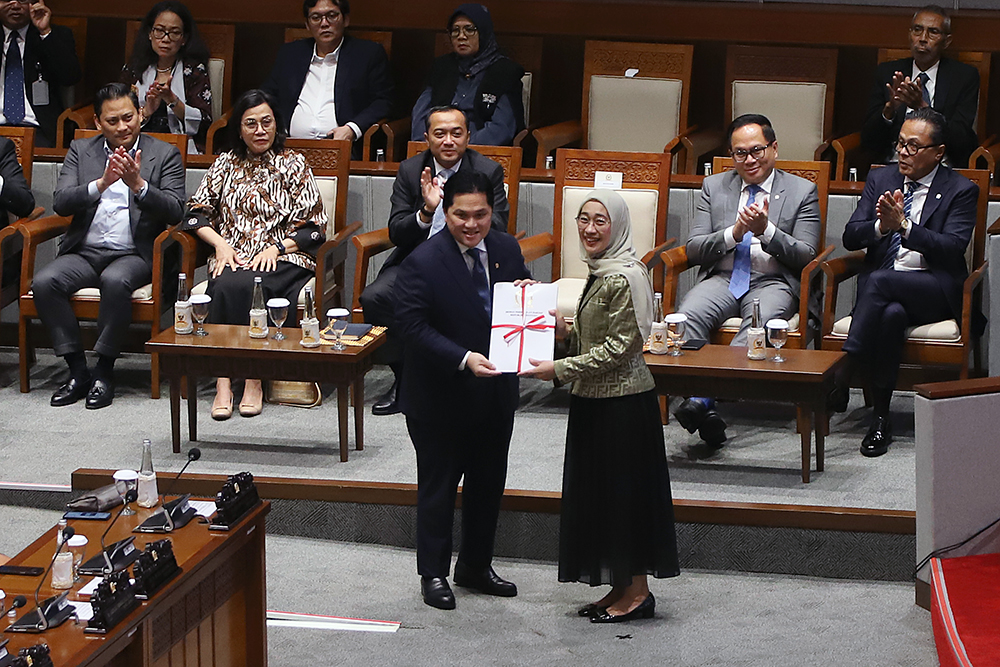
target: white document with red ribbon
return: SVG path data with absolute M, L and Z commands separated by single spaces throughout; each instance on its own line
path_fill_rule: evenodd
M 493 297 L 492 324 L 489 359 L 502 373 L 513 373 L 532 368 L 529 358 L 541 361 L 553 359 L 555 336 L 555 317 L 548 312 L 557 308 L 558 287 L 554 284 L 538 283 L 517 287 L 512 283 L 495 283 Z

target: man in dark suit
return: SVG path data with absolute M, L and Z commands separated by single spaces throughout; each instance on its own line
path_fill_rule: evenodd
M 329 138 L 353 141 L 352 159 L 361 159 L 363 133 L 371 126 L 389 114 L 392 106 L 393 85 L 385 52 L 379 44 L 345 35 L 344 31 L 350 22 L 350 0 L 304 0 L 303 7 L 306 24 L 313 37 L 288 43 L 282 46 L 270 75 L 261 88 L 275 97 L 281 117 L 289 124 L 288 135 L 295 138 Z
M 456 585 L 473 588 L 490 595 L 515 596 L 517 586 L 498 577 L 491 566 L 495 531 L 506 477 L 507 456 L 518 399 L 518 376 L 500 373 L 487 358 L 491 328 L 492 286 L 498 282 L 516 282 L 530 277 L 516 240 L 504 232 L 491 229 L 494 188 L 488 176 L 475 171 L 461 171 L 445 183 L 443 205 L 446 212 L 446 232 L 435 235 L 412 252 L 402 265 L 397 283 L 397 324 L 404 342 L 405 364 L 400 389 L 400 400 L 417 458 L 418 490 L 417 527 L 417 562 L 424 602 L 440 609 L 453 609 L 456 601 L 447 581 L 451 563 L 453 513 L 458 483 L 464 474 L 461 544 L 454 577 Z
M 894 154 L 894 145 L 905 118 L 914 110 L 930 106 L 946 117 L 947 160 L 953 167 L 964 168 L 979 143 L 975 126 L 978 103 L 980 76 L 975 67 L 941 56 L 951 43 L 951 21 L 947 12 L 939 6 L 931 5 L 917 11 L 913 18 L 909 34 L 912 57 L 880 64 L 877 69 L 865 124 L 861 133 L 862 144 L 881 160 L 890 160 Z
M 140 133 L 140 113 L 135 93 L 127 84 L 115 83 L 98 90 L 94 101 L 95 123 L 102 135 L 72 142 L 59 176 L 52 206 L 57 215 L 73 216 L 56 258 L 35 275 L 32 288 L 40 317 L 49 331 L 56 355 L 64 357 L 70 369 L 71 379 L 56 390 L 51 399 L 52 406 L 70 405 L 86 397 L 86 408 L 95 409 L 110 405 L 114 396 L 113 367 L 131 319 L 131 292 L 151 282 L 154 239 L 169 225 L 181 220 L 185 195 L 185 173 L 177 147 Z M 101 299 L 96 350 L 99 356 L 93 374 L 88 371 L 77 322 L 70 301 L 73 294 L 84 287 L 99 287 Z
M 55 145 L 57 119 L 62 111 L 62 88 L 76 84 L 81 79 L 81 70 L 77 58 L 72 31 L 66 27 L 51 24 L 52 13 L 42 0 L 27 2 L 12 0 L 0 0 L 0 22 L 3 26 L 4 39 L 0 72 L 0 94 L 2 98 L 0 125 L 36 127 L 36 145 L 50 147 Z
M 393 189 L 388 227 L 390 239 L 395 247 L 374 281 L 366 287 L 360 298 L 366 322 L 389 327 L 389 340 L 383 350 L 383 358 L 393 370 L 396 379 L 391 389 L 374 404 L 372 414 L 387 415 L 399 412 L 396 394 L 402 365 L 398 337 L 394 331 L 396 298 L 393 287 L 400 264 L 420 244 L 445 228 L 445 217 L 442 205 L 443 185 L 452 174 L 470 172 L 483 173 L 488 179 L 493 190 L 492 227 L 506 232 L 509 215 L 509 206 L 503 184 L 503 169 L 499 164 L 468 148 L 469 134 L 467 119 L 464 113 L 454 106 L 433 108 L 428 116 L 425 137 L 430 149 L 400 163 Z
M 860 277 L 850 330 L 842 349 L 849 354 L 849 367 L 839 378 L 830 406 L 837 411 L 847 410 L 847 374 L 864 363 L 869 370 L 875 417 L 861 445 L 861 453 L 870 457 L 883 455 L 893 440 L 888 406 L 895 387 L 906 328 L 954 318 L 961 322 L 963 284 L 968 274 L 965 254 L 976 224 L 978 186 L 940 163 L 945 154 L 946 120 L 933 109 L 918 109 L 903 123 L 897 144 L 900 157 L 898 165 L 871 170 L 862 197 L 842 236 L 846 250 L 867 250 Z
M 7 137 L 0 137 L 0 228 L 6 227 L 11 220 L 28 216 L 34 210 L 35 202 L 33 194 L 28 185 L 17 157 L 15 144 Z M 2 274 L 0 274 L 0 285 L 5 286 L 16 284 L 20 270 L 20 254 L 0 257 L 3 264 Z M 0 247 L 0 252 L 5 251 Z

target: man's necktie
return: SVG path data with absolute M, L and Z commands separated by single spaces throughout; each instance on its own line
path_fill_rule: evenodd
M 735 298 L 740 299 L 749 291 L 751 264 L 750 250 L 752 241 L 754 235 L 748 231 L 736 246 L 729 289 Z M 749 206 L 755 203 L 756 195 L 761 189 L 758 185 L 752 184 L 747 187 L 748 197 L 746 205 Z
M 928 88 L 929 76 L 926 72 L 921 72 L 917 77 L 917 79 L 921 85 L 923 101 L 925 102 L 927 106 L 931 106 L 931 100 L 929 90 Z
M 485 309 L 488 315 L 491 315 L 491 298 L 488 278 L 480 258 L 481 250 L 477 248 L 471 248 L 466 251 L 468 256 L 472 259 L 472 266 L 471 273 L 474 285 Z
M 19 44 L 19 32 L 11 32 L 10 42 L 5 56 L 6 60 L 6 68 L 4 80 L 4 97 L 3 112 L 7 125 L 16 125 L 21 123 L 25 116 L 25 98 L 24 75 L 22 60 Z
M 446 226 L 446 221 L 443 206 L 443 197 L 434 212 L 428 238 L 440 231 Z M 450 169 L 442 169 L 437 175 L 438 183 L 442 189 L 447 181 L 454 172 Z
M 901 243 L 901 234 L 897 231 L 892 234 L 888 249 L 880 267 L 882 269 L 893 269 L 894 265 Z M 906 182 L 906 191 L 904 195 L 904 214 L 907 219 L 911 219 L 911 211 L 912 203 L 915 192 L 922 185 L 914 181 Z

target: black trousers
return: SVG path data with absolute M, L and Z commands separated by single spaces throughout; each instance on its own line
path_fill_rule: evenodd
M 953 314 L 945 294 L 937 278 L 928 271 L 916 271 L 908 272 L 883 269 L 872 272 L 858 292 L 847 339 L 842 349 L 870 364 L 872 385 L 877 389 L 890 392 L 895 388 L 907 328 L 953 318 Z
M 113 358 L 119 356 L 121 346 L 131 320 L 131 293 L 151 281 L 152 267 L 139 254 L 96 248 L 84 247 L 76 251 L 61 255 L 44 267 L 35 275 L 32 286 L 39 316 L 49 331 L 55 354 L 61 356 L 82 351 L 79 325 L 69 300 L 75 292 L 83 288 L 99 288 L 101 293 L 98 322 L 98 338 L 94 348 L 101 355 Z
M 394 287 L 400 266 L 383 267 L 374 281 L 365 288 L 359 298 L 360 303 L 363 309 L 365 322 L 375 325 L 388 327 L 386 342 L 378 352 L 379 360 L 390 365 L 398 365 L 402 360 L 402 346 L 395 334 L 395 308 L 396 304 Z
M 241 269 L 235 271 L 227 266 L 219 276 L 209 280 L 207 294 L 212 297 L 207 322 L 219 324 L 248 325 L 255 277 L 260 276 L 262 280 L 262 289 L 265 301 L 271 298 L 287 298 L 290 303 L 288 318 L 284 324 L 290 327 L 298 326 L 296 313 L 299 293 L 303 287 L 315 273 L 290 262 L 278 261 L 276 270 L 267 272 Z M 324 314 L 319 313 L 321 320 Z
M 458 560 L 475 571 L 485 569 L 492 561 L 496 527 L 506 479 L 508 451 L 513 428 L 513 412 L 485 416 L 481 419 L 453 418 L 446 420 L 425 420 L 406 417 L 407 428 L 416 451 L 418 480 L 417 530 L 417 566 L 419 575 L 430 577 L 447 577 L 450 571 L 453 517 L 458 483 L 463 476 L 462 534 Z M 462 410 L 462 406 L 455 406 L 457 412 Z

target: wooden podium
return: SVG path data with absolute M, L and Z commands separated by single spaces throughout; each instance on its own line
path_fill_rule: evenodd
M 84 635 L 85 622 L 72 621 L 40 634 L 3 633 L 0 637 L 11 639 L 6 649 L 16 656 L 18 649 L 44 642 L 49 646 L 55 667 L 86 666 L 224 667 L 264 667 L 267 663 L 265 563 L 265 518 L 271 506 L 265 501 L 228 532 L 210 532 L 206 524 L 196 520 L 169 535 L 181 572 L 104 636 Z M 56 529 L 51 529 L 10 561 L 12 565 L 47 567 L 55 550 Z M 8 604 L 17 595 L 28 597 L 28 604 L 18 611 L 18 617 L 35 613 L 33 595 L 40 577 L 1 576 L 0 589 L 6 590 Z M 70 521 L 72 528 L 89 539 L 86 558 L 100 553 L 100 538 L 109 521 Z M 139 508 L 135 516 L 121 516 L 105 540 L 108 544 L 133 534 L 131 530 L 160 507 L 147 510 Z M 89 608 L 89 602 L 80 601 L 76 591 L 91 578 L 85 577 L 72 588 L 69 598 L 70 603 Z M 136 548 L 166 536 L 155 534 L 134 534 Z M 38 596 L 44 600 L 57 592 L 50 588 L 50 576 L 44 583 Z M 5 629 L 11 622 L 6 615 L 0 621 Z

